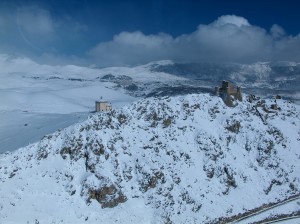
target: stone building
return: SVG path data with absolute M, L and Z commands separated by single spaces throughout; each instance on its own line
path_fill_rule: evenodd
M 227 81 L 222 81 L 222 86 L 220 87 L 215 87 L 215 93 L 216 95 L 221 97 L 226 105 L 231 107 L 236 105 L 237 104 L 236 100 L 241 101 L 242 101 L 242 92 L 241 87 L 236 86 L 233 84 Z
M 104 112 L 111 111 L 112 109 L 112 107 L 110 103 L 106 101 L 96 101 L 95 104 L 95 111 L 98 112 Z

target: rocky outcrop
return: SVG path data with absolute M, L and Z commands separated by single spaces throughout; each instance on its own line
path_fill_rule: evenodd
M 86 121 L 45 137 L 39 142 L 11 155 L 1 156 L 0 179 L 0 197 L 7 205 L 11 201 L 17 206 L 11 195 L 24 191 L 28 195 L 34 194 L 29 189 L 47 179 L 44 190 L 50 182 L 61 186 L 55 196 L 66 193 L 67 199 L 62 200 L 62 204 L 71 202 L 68 206 L 73 209 L 74 204 L 83 202 L 87 210 L 97 207 L 97 211 L 89 216 L 88 221 L 95 217 L 100 221 L 107 210 L 120 212 L 120 208 L 131 214 L 133 210 L 127 210 L 127 206 L 137 203 L 144 209 L 150 210 L 153 223 L 194 223 L 212 223 L 217 220 L 228 220 L 232 217 L 241 216 L 261 205 L 283 199 L 299 193 L 300 180 L 297 171 L 300 169 L 298 147 L 300 139 L 296 137 L 299 133 L 299 106 L 277 98 L 276 103 L 281 110 L 274 110 L 275 99 L 262 100 L 254 96 L 250 96 L 233 108 L 228 108 L 220 98 L 206 94 L 144 99 L 124 108 L 103 114 L 95 114 Z M 24 189 L 25 184 L 15 187 L 19 190 L 12 192 L 7 189 L 26 180 L 30 180 L 30 188 Z M 0 214 L 6 214 L 8 207 L 3 207 Z M 38 194 L 41 198 L 50 194 Z M 22 194 L 15 197 L 23 199 Z M 30 173 L 30 178 L 24 175 Z M 248 197 L 250 191 L 252 197 Z

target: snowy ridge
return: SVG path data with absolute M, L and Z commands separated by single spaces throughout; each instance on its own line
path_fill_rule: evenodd
M 263 100 L 250 96 L 235 108 L 227 108 L 220 98 L 203 93 L 183 96 L 145 99 L 105 114 L 95 114 L 87 120 L 46 136 L 39 142 L 11 153 L 0 154 L 0 223 L 32 222 L 73 223 L 100 223 L 214 223 L 220 218 L 242 213 L 265 204 L 278 201 L 299 193 L 299 173 L 300 169 L 299 138 L 300 131 L 299 106 L 280 99 Z

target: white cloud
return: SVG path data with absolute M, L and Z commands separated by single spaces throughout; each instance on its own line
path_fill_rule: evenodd
M 47 10 L 36 5 L 29 5 L 22 7 L 18 7 L 10 5 L 0 5 L 0 40 L 1 46 L 0 53 L 26 56 L 43 63 L 57 63 L 61 64 L 66 63 L 75 63 L 85 61 L 84 59 L 78 59 L 79 57 L 74 56 L 77 48 L 80 48 L 80 42 L 83 42 L 84 36 L 88 30 L 88 27 L 84 24 L 78 22 L 68 15 L 53 16 L 50 11 Z M 84 54 L 85 49 L 80 51 Z
M 42 52 L 50 50 L 49 46 L 55 41 L 56 36 L 55 23 L 48 11 L 35 6 L 25 6 L 27 7 L 17 8 L 15 16 L 15 20 L 18 32 L 18 36 L 23 40 L 23 43 L 27 44 L 31 49 L 37 52 Z
M 145 35 L 139 31 L 130 33 L 128 32 L 123 32 L 115 36 L 112 41 L 98 44 L 98 45 L 88 53 L 94 58 L 102 65 L 129 65 L 143 63 L 150 61 L 157 60 L 162 60 L 169 57 L 169 53 L 171 49 L 172 49 L 170 45 L 173 44 L 174 39 L 170 36 L 162 33 L 157 35 Z
M 50 12 L 36 6 L 27 6 L 12 12 L 0 7 L 0 33 L 1 53 L 16 54 L 24 55 L 43 63 L 60 64 L 68 63 L 77 64 L 95 64 L 101 66 L 112 66 L 144 64 L 152 61 L 169 59 L 180 62 L 232 62 L 249 63 L 258 61 L 285 60 L 300 62 L 300 34 L 296 36 L 290 36 L 286 34 L 283 28 L 278 25 L 273 25 L 269 31 L 249 23 L 247 19 L 233 15 L 224 15 L 209 24 L 200 24 L 194 32 L 174 37 L 165 33 L 146 35 L 139 31 L 131 32 L 122 32 L 114 36 L 111 41 L 101 42 L 90 49 L 84 41 L 89 39 L 86 35 L 93 35 L 93 27 L 89 27 L 76 21 L 67 15 L 53 18 Z
M 283 37 L 279 40 L 274 42 L 273 55 L 273 60 L 286 61 L 293 61 L 300 62 L 300 34 L 298 34 L 298 35 L 294 37 L 290 36 L 285 36 Z
M 212 26 L 219 27 L 227 25 L 234 25 L 239 27 L 244 26 L 250 26 L 250 25 L 247 19 L 234 15 L 224 15 L 220 17 L 215 21 L 211 24 Z
M 195 32 L 189 34 L 185 34 L 175 38 L 167 34 L 150 35 L 146 35 L 138 31 L 130 33 L 128 32 L 123 32 L 115 36 L 112 41 L 100 43 L 89 52 L 89 56 L 97 63 L 104 66 L 111 65 L 126 65 L 141 64 L 155 60 L 169 59 L 177 61 L 202 62 L 234 62 L 249 63 L 257 61 L 286 60 L 300 61 L 300 43 L 299 36 L 291 37 L 286 35 L 283 29 L 279 25 L 274 25 L 269 32 L 262 28 L 250 24 L 245 18 L 232 15 L 226 15 L 220 17 L 215 21 L 208 25 L 200 24 Z
M 33 35 L 51 35 L 54 31 L 54 23 L 48 11 L 34 6 L 30 6 L 32 7 L 27 7 L 19 8 L 17 12 L 17 20 L 18 26 L 26 32 Z
M 59 36 L 57 30 L 58 26 L 51 16 L 50 12 L 44 9 L 40 8 L 36 6 L 29 6 L 17 8 L 2 7 L 0 5 L 0 20 L 2 21 L 0 25 L 1 30 L 0 31 L 0 40 L 3 45 L 1 49 L 1 53 L 16 54 L 22 54 L 30 56 L 44 52 L 49 50 L 52 46 Z
M 271 27 L 270 32 L 273 38 L 274 37 L 275 39 L 279 39 L 285 36 L 286 35 L 284 29 L 280 26 L 276 24 L 275 24 Z

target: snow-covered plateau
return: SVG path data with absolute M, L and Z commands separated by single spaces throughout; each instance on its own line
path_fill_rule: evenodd
M 283 99 L 263 99 L 250 95 L 244 96 L 244 100 L 235 107 L 227 107 L 220 98 L 209 94 L 190 94 L 181 96 L 145 98 L 107 113 L 96 113 L 84 121 L 47 135 L 40 141 L 15 151 L 0 154 L 0 223 L 224 223 L 255 209 L 299 195 L 300 191 L 300 116 L 300 106 Z M 295 202 L 295 207 L 288 209 L 292 211 L 300 211 Z

